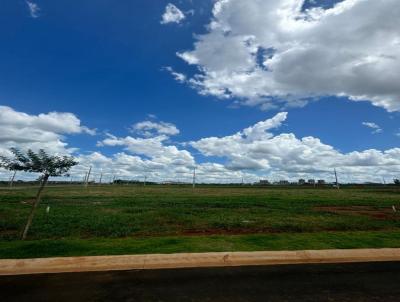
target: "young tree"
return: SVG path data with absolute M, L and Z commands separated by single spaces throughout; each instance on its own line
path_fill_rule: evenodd
M 22 241 L 26 238 L 28 232 L 31 225 L 37 207 L 40 201 L 42 192 L 47 183 L 50 176 L 59 176 L 66 175 L 70 168 L 78 164 L 72 157 L 64 156 L 50 156 L 42 149 L 36 153 L 30 149 L 25 153 L 16 148 L 11 148 L 10 150 L 14 156 L 10 158 L 4 156 L 0 156 L 0 166 L 12 171 L 20 171 L 41 173 L 41 184 L 38 191 L 22 235 Z

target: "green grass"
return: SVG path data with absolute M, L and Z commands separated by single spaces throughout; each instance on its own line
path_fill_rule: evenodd
M 381 219 L 367 216 L 329 213 L 316 211 L 315 206 L 368 206 L 378 209 L 400 205 L 400 187 L 382 187 L 348 188 L 340 190 L 330 189 L 268 187 L 264 188 L 238 187 L 200 187 L 193 190 L 189 187 L 161 186 L 136 187 L 132 186 L 102 186 L 86 188 L 72 187 L 53 187 L 46 189 L 26 242 L 22 242 L 18 239 L 30 209 L 30 203 L 25 203 L 35 196 L 35 188 L 0 189 L 0 258 L 46 257 L 53 256 L 177 252 L 301 249 L 376 247 L 400 247 L 400 214 Z M 46 206 L 50 206 L 50 213 L 46 214 Z
M 289 233 L 224 236 L 186 236 L 112 239 L 108 238 L 84 239 L 70 239 L 23 241 L 0 242 L 0 258 L 11 259 L 65 256 L 84 256 L 134 254 L 165 253 L 194 252 L 252 251 L 268 250 L 273 251 L 280 250 L 329 249 L 370 248 L 400 247 L 400 231 L 393 232 L 329 232 L 293 234 Z

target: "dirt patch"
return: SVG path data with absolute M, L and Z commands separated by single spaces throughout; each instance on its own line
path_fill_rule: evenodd
M 359 216 L 367 216 L 371 218 L 383 220 L 389 220 L 400 219 L 400 210 L 397 206 L 397 212 L 394 212 L 391 207 L 379 208 L 374 207 L 370 206 L 321 206 L 319 207 L 315 207 L 313 208 L 315 211 L 326 212 L 337 214 L 341 214 Z
M 214 228 L 208 228 L 204 229 L 187 229 L 179 230 L 175 232 L 159 232 L 145 233 L 137 232 L 132 236 L 139 237 L 152 237 L 175 236 L 203 236 L 224 235 L 240 235 L 263 234 L 274 234 L 283 233 L 286 231 L 270 228 L 262 228 L 260 229 L 242 228 L 222 229 Z
M 227 229 L 216 229 L 210 228 L 212 229 L 196 230 L 184 230 L 181 232 L 179 232 L 179 235 L 190 236 L 200 236 L 221 235 L 239 235 L 260 234 L 277 233 L 281 233 L 281 231 L 274 229 L 247 229 L 243 228 Z

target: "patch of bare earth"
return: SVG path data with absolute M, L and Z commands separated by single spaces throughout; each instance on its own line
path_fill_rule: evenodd
M 135 235 L 141 237 L 145 237 L 172 236 L 203 236 L 224 235 L 242 235 L 261 234 L 265 234 L 282 233 L 283 231 L 275 229 L 270 228 L 254 229 L 248 228 L 250 229 L 242 228 L 227 229 L 209 228 L 204 229 L 185 229 L 174 232 L 166 233 L 161 233 L 155 232 L 150 234 L 146 233 L 135 233 Z
M 243 228 L 227 229 L 207 228 L 209 229 L 197 230 L 184 230 L 178 233 L 181 235 L 188 236 L 189 236 L 220 235 L 239 235 L 258 234 L 279 233 L 281 233 L 281 231 L 274 229 L 262 228 L 264 229 L 249 229 Z
M 400 209 L 397 209 L 398 212 L 394 212 L 394 210 L 390 207 L 381 208 L 377 208 L 370 206 L 321 206 L 312 208 L 316 211 L 327 212 L 337 214 L 351 215 L 360 216 L 367 216 L 371 218 L 383 220 L 389 220 L 400 219 Z

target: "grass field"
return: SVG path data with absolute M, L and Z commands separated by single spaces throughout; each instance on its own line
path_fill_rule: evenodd
M 35 196 L 36 188 L 0 188 L 0 258 L 11 258 L 144 253 L 198 252 L 202 251 L 275 250 L 382 247 L 400 247 L 400 212 L 393 212 L 392 205 L 400 206 L 400 187 L 375 187 L 335 189 L 331 188 L 231 187 L 199 187 L 194 190 L 188 187 L 164 186 L 94 186 L 87 189 L 80 186 L 65 187 L 50 187 L 46 189 L 26 242 L 20 242 L 19 236 L 30 209 L 30 203 Z M 45 212 L 50 205 L 50 213 Z

